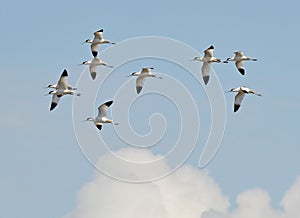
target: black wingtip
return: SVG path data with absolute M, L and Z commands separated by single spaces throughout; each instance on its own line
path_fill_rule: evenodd
M 67 70 L 65 68 L 63 72 L 61 75 L 61 77 L 64 77 L 68 76 Z
M 240 69 L 237 70 L 243 75 L 245 75 L 245 69 L 240 68 Z
M 214 49 L 214 46 L 212 45 L 207 49 Z
M 92 53 L 93 57 L 97 57 L 98 53 L 97 51 L 92 51 Z
M 105 102 L 105 104 L 108 108 L 113 102 L 113 100 Z
M 142 87 L 138 86 L 137 86 L 136 89 L 138 95 L 141 91 L 142 89 Z
M 204 76 L 203 78 L 205 85 L 207 85 L 209 81 L 209 76 Z
M 93 80 L 95 80 L 96 76 L 96 72 L 92 72 L 90 73 Z
M 96 125 L 96 126 L 100 131 L 102 129 L 102 125 Z
M 57 103 L 52 102 L 51 104 L 50 111 L 52 111 L 57 105 Z
M 237 112 L 239 110 L 240 106 L 241 105 L 235 104 L 234 107 L 234 112 Z

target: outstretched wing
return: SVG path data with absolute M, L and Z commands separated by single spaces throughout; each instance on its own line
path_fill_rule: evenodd
M 94 44 L 96 43 L 92 43 L 91 46 L 91 50 L 93 57 L 97 57 L 100 45 L 99 43 Z
M 245 75 L 245 70 L 244 66 L 243 61 L 236 61 L 235 64 L 239 72 L 243 75 Z
M 103 29 L 101 29 L 95 32 L 94 33 L 94 38 L 97 39 L 102 40 L 103 38 Z
M 97 70 L 97 65 L 90 65 L 89 68 L 91 76 L 93 80 L 96 78 Z
M 51 111 L 56 107 L 60 99 L 60 97 L 59 97 L 55 94 L 53 94 L 51 103 L 50 110 Z
M 238 110 L 240 107 L 242 102 L 245 95 L 245 93 L 241 92 L 240 92 L 235 96 L 234 107 L 234 112 L 238 111 Z
M 62 73 L 58 82 L 57 85 L 56 89 L 65 89 L 63 90 L 67 89 L 68 85 L 67 82 L 68 74 L 66 69 L 64 69 L 63 73 Z
M 106 115 L 107 110 L 109 106 L 113 103 L 113 101 L 110 101 L 106 102 L 98 107 L 98 117 L 105 117 Z
M 144 82 L 146 78 L 147 77 L 138 77 L 136 80 L 136 90 L 138 95 L 141 91 L 143 87 Z
M 213 57 L 213 54 L 214 46 L 211 45 L 210 47 L 205 50 L 204 51 L 204 57 Z
M 206 62 L 203 62 L 202 68 L 201 68 L 203 80 L 206 86 L 209 80 L 210 74 L 210 63 Z

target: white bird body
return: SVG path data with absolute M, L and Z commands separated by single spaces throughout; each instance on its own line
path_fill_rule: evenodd
M 137 76 L 136 83 L 136 90 L 138 95 L 141 91 L 143 87 L 145 81 L 147 77 L 153 77 L 155 78 L 162 79 L 162 77 L 158 77 L 157 75 L 152 73 L 151 70 L 154 68 L 150 67 L 152 68 L 142 68 L 141 72 L 134 72 L 130 75 L 128 76 Z
M 88 61 L 84 61 L 81 65 L 89 65 L 89 69 L 91 76 L 93 80 L 96 78 L 97 71 L 97 67 L 101 65 L 112 68 L 113 66 L 108 65 L 108 63 L 103 61 L 98 57 L 94 57 L 92 60 Z
M 207 85 L 209 80 L 211 68 L 211 64 L 212 62 L 216 62 L 218 63 L 222 61 L 218 58 L 215 58 L 213 55 L 214 46 L 211 45 L 208 49 L 204 50 L 204 56 L 202 57 L 195 57 L 194 60 L 202 61 L 203 63 L 201 70 L 203 79 L 205 84 L 206 85 Z
M 246 94 L 254 94 L 258 96 L 260 96 L 262 95 L 253 90 L 244 86 L 239 86 L 241 87 L 233 88 L 227 92 L 237 92 L 236 97 L 235 95 L 234 108 L 234 112 L 238 111 L 238 109 L 239 109 L 244 98 Z
M 116 125 L 118 125 L 118 123 L 115 123 L 111 120 L 106 117 L 108 107 L 114 102 L 112 101 L 108 101 L 98 107 L 98 113 L 97 117 L 93 118 L 88 118 L 84 121 L 92 121 L 96 126 L 99 130 L 101 130 L 104 123 L 108 123 Z
M 58 85 L 56 84 L 51 84 L 49 85 L 45 88 L 49 88 L 58 89 Z M 67 89 L 70 90 L 76 90 L 76 88 L 71 87 L 73 86 L 67 85 Z
M 80 94 L 76 94 L 75 92 L 73 89 L 69 89 L 69 86 L 67 82 L 68 74 L 66 70 L 64 70 L 60 77 L 60 78 L 57 84 L 55 84 L 55 89 L 57 90 L 51 91 L 47 94 L 52 95 L 52 99 L 50 109 L 50 111 L 54 109 L 57 105 L 61 97 L 65 95 L 74 95 L 75 93 L 78 97 Z M 54 88 L 54 85 L 53 86 Z
M 234 52 L 235 56 L 232 58 L 227 58 L 224 62 L 224 63 L 228 63 L 230 61 L 234 61 L 236 66 L 236 67 L 241 74 L 244 75 L 245 75 L 245 70 L 244 66 L 243 61 L 248 60 L 257 61 L 257 59 L 256 58 L 252 58 L 244 55 L 242 51 L 238 51 Z
M 92 39 L 88 39 L 84 42 L 87 43 L 91 44 L 91 48 L 92 54 L 95 58 L 97 56 L 100 45 L 101 44 L 115 44 L 115 43 L 108 41 L 110 40 L 103 39 L 103 29 L 101 29 L 95 32 L 94 33 L 94 38 Z

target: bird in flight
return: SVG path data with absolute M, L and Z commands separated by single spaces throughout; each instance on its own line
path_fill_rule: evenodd
M 236 55 L 232 58 L 228 58 L 222 63 L 228 63 L 230 61 L 235 61 L 236 68 L 237 68 L 239 72 L 243 75 L 245 75 L 245 70 L 243 62 L 246 60 L 257 61 L 257 59 L 255 58 L 253 58 L 246 56 L 245 57 L 242 51 L 237 51 L 233 53 Z
M 86 121 L 92 121 L 99 130 L 101 130 L 104 123 L 109 123 L 114 125 L 118 125 L 118 123 L 114 123 L 113 120 L 111 120 L 106 117 L 107 115 L 107 109 L 112 105 L 113 101 L 111 100 L 112 101 L 108 101 L 102 104 L 98 107 L 98 113 L 97 117 L 93 118 L 90 117 L 85 120 Z
M 68 74 L 66 69 L 64 69 L 64 70 L 60 77 L 58 82 L 51 87 L 49 88 L 54 88 L 55 86 L 55 90 L 50 91 L 47 95 L 52 95 L 52 99 L 51 103 L 50 110 L 51 111 L 56 107 L 61 97 L 65 95 L 72 95 L 77 94 L 75 95 L 80 96 L 80 94 L 78 93 L 76 94 L 73 88 L 71 90 L 70 87 L 71 87 L 67 82 Z
M 89 39 L 85 40 L 86 41 L 82 43 L 87 43 L 91 44 L 91 49 L 93 57 L 97 57 L 99 48 L 100 46 L 100 44 L 117 44 L 113 42 L 110 42 L 110 41 L 103 38 L 103 29 L 101 29 L 95 32 L 94 33 L 94 37 L 93 39 Z
M 207 85 L 209 80 L 211 68 L 211 63 L 214 62 L 220 63 L 222 61 L 218 58 L 213 57 L 213 53 L 214 47 L 212 44 L 210 47 L 205 50 L 204 51 L 204 56 L 202 57 L 196 57 L 192 60 L 202 61 L 203 63 L 201 70 L 202 71 L 202 75 L 205 85 Z
M 262 95 L 253 90 L 248 88 L 244 86 L 239 86 L 241 87 L 233 88 L 230 90 L 226 92 L 237 92 L 237 93 L 235 97 L 234 104 L 234 112 L 237 112 L 239 109 L 244 98 L 246 94 L 253 94 L 258 96 L 262 96 Z
M 98 57 L 94 57 L 93 59 L 89 61 L 85 61 L 81 64 L 79 65 L 89 65 L 89 69 L 91 76 L 93 80 L 96 78 L 97 71 L 97 67 L 101 65 L 111 68 L 113 68 L 113 66 L 109 65 L 107 65 L 109 64 L 103 61 Z
M 129 75 L 129 77 L 132 76 L 137 76 L 136 83 L 136 91 L 138 95 L 141 91 L 143 87 L 145 81 L 147 77 L 152 77 L 160 79 L 162 79 L 162 77 L 158 77 L 157 75 L 152 73 L 151 70 L 155 69 L 153 67 L 149 67 L 147 68 L 141 68 L 143 69 L 139 72 L 133 72 L 133 73 Z

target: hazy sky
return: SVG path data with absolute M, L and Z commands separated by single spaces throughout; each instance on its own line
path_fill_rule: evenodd
M 85 68 L 77 65 L 91 58 L 89 46 L 80 44 L 97 30 L 103 27 L 105 38 L 118 42 L 135 37 L 150 36 L 159 36 L 168 37 L 186 43 L 201 54 L 211 44 L 215 46 L 215 56 L 223 59 L 233 56 L 234 51 L 243 50 L 246 55 L 258 58 L 258 62 L 245 63 L 246 73 L 244 77 L 239 74 L 233 64 L 214 64 L 213 68 L 225 91 L 236 86 L 245 85 L 262 93 L 262 97 L 246 96 L 239 113 L 232 113 L 233 94 L 225 94 L 227 120 L 223 141 L 217 154 L 205 169 L 222 193 L 220 198 L 227 197 L 224 208 L 219 209 L 224 213 L 237 207 L 237 196 L 249 189 L 260 188 L 269 194 L 272 207 L 280 208 L 282 200 L 288 190 L 300 192 L 299 188 L 291 189 L 300 175 L 299 149 L 299 121 L 300 99 L 297 91 L 299 78 L 297 58 L 300 47 L 299 14 L 300 3 L 298 1 L 264 2 L 256 0 L 250 2 L 236 1 L 187 1 L 183 2 L 165 1 L 114 1 L 64 2 L 55 0 L 46 2 L 28 0 L 30 1 L 6 1 L 1 3 L 0 16 L 1 29 L 0 42 L 0 61 L 5 93 L 2 94 L 1 121 L 0 126 L 1 130 L 2 150 L 0 156 L 0 217 L 33 217 L 61 217 L 73 211 L 77 204 L 78 194 L 86 184 L 95 178 L 94 168 L 83 154 L 77 142 L 72 119 L 72 96 L 64 97 L 55 110 L 49 113 L 50 96 L 43 96 L 47 91 L 43 87 L 56 81 L 65 67 L 69 73 L 69 83 L 75 86 Z M 196 172 L 202 174 L 201 170 L 196 169 L 203 146 L 209 132 L 210 112 L 209 103 L 203 88 L 183 69 L 173 64 L 155 59 L 143 59 L 130 62 L 116 68 L 113 75 L 101 88 L 104 92 L 99 92 L 94 105 L 86 105 L 90 113 L 81 119 L 94 115 L 96 107 L 101 103 L 114 97 L 115 90 L 125 82 L 132 85 L 134 94 L 134 81 L 125 77 L 145 65 L 155 67 L 156 72 L 177 78 L 189 89 L 198 108 L 201 122 L 200 135 L 196 148 L 187 162 Z M 170 146 L 153 148 L 152 153 L 163 155 L 175 141 L 173 136 L 181 129 L 177 122 L 180 114 L 172 102 L 158 96 L 144 95 L 133 104 L 129 117 L 132 127 L 140 134 L 146 134 L 150 131 L 148 120 L 151 114 L 162 112 L 168 122 L 165 143 Z M 145 92 L 158 87 L 163 83 L 158 80 L 148 80 L 145 85 Z M 113 141 L 116 134 L 111 126 L 106 126 L 101 134 Z M 116 150 L 127 146 L 116 140 L 112 146 Z M 91 123 L 84 123 L 86 131 L 95 131 Z M 194 67 L 199 68 L 199 75 L 201 63 L 196 62 Z M 153 101 L 158 101 L 158 107 L 153 106 Z M 109 81 L 117 81 L 111 87 Z M 101 49 L 111 47 L 105 44 Z M 194 57 L 186 57 L 187 61 Z M 108 57 L 107 62 L 113 61 Z

